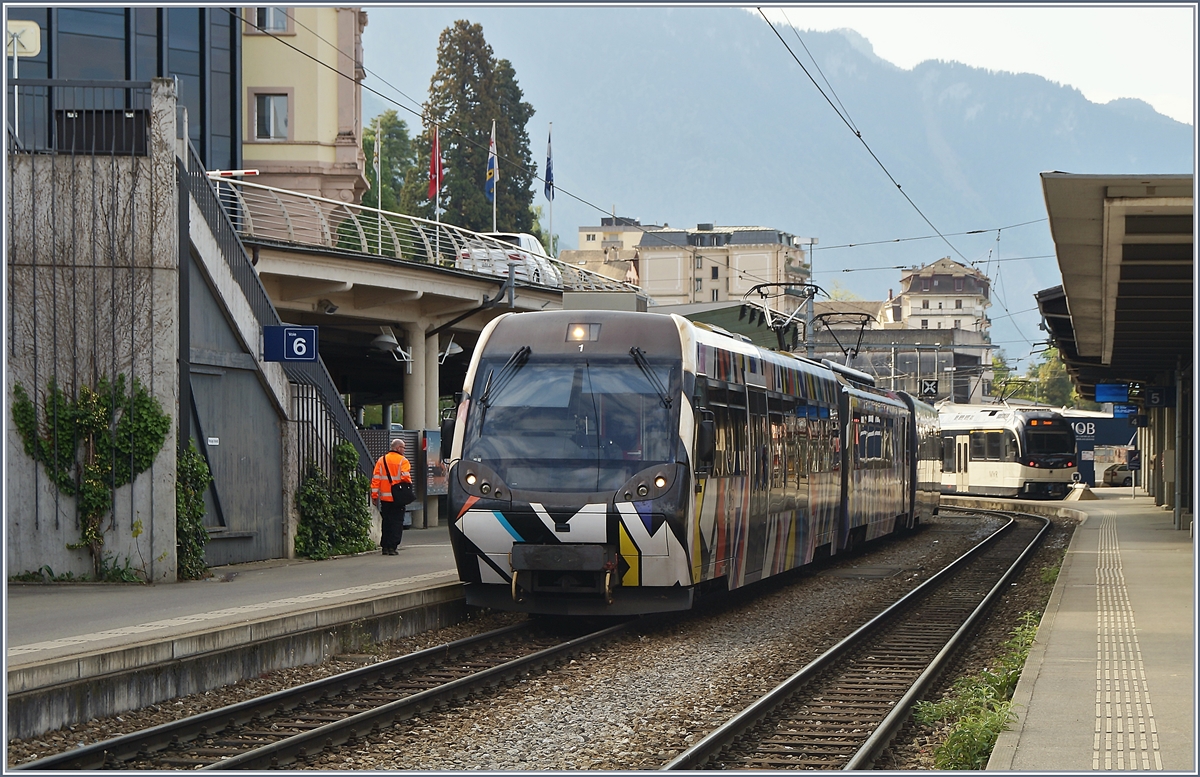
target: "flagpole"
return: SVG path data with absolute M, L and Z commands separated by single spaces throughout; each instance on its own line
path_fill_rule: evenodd
M 435 229 L 435 251 L 434 264 L 440 262 L 440 197 L 441 175 L 440 143 L 438 138 L 439 128 L 435 123 L 434 128 L 435 131 L 431 165 L 436 165 L 434 179 L 436 181 L 435 200 L 435 224 L 438 225 Z
M 493 119 L 491 133 L 491 146 L 494 157 L 493 180 L 493 196 L 492 200 L 493 232 L 497 232 L 497 203 L 499 194 L 498 183 L 498 155 L 495 142 L 495 121 Z
M 550 187 L 551 195 L 549 199 L 549 213 L 548 240 L 550 244 L 548 248 L 548 252 L 551 257 L 555 257 L 553 227 L 553 176 L 551 170 L 551 148 L 550 143 L 552 135 L 552 122 L 549 123 L 548 140 L 547 169 L 548 183 Z
M 382 255 L 381 245 L 382 239 L 382 185 L 380 173 L 381 163 L 381 147 L 382 143 L 381 132 L 381 115 L 376 116 L 376 128 L 374 150 L 374 162 L 376 178 L 377 196 L 377 254 Z

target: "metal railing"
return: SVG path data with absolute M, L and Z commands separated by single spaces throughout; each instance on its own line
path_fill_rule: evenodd
M 517 248 L 506 242 L 455 226 L 411 216 L 282 189 L 233 178 L 214 179 L 219 200 L 239 234 L 245 238 L 318 247 L 469 271 L 481 274 L 508 276 L 507 267 L 485 260 L 491 252 L 511 253 Z M 553 287 L 573 291 L 640 291 L 639 287 L 558 261 L 548 256 L 538 260 L 539 267 L 517 272 L 518 283 Z
M 298 438 L 300 466 L 309 458 L 315 459 L 324 470 L 330 473 L 332 447 L 341 441 L 350 441 L 358 451 L 360 468 L 368 476 L 374 464 L 351 416 L 322 361 L 312 362 L 283 362 L 282 366 L 290 381 L 296 388 L 292 411 L 300 427 Z M 216 189 L 200 161 L 193 145 L 189 142 L 189 169 L 181 171 L 188 187 L 216 240 L 231 273 L 238 284 L 261 326 L 278 326 L 282 323 L 257 274 L 234 226 L 218 198 Z
M 43 79 L 16 79 L 7 81 L 9 151 L 28 153 L 49 153 L 90 155 L 147 156 L 150 127 L 151 83 L 143 81 L 70 81 Z

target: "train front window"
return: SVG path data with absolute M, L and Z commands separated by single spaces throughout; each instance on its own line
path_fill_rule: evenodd
M 680 391 L 679 365 L 624 357 L 571 360 L 532 358 L 506 380 L 501 390 L 490 390 L 487 402 L 474 402 L 464 442 L 464 459 L 486 462 L 514 490 L 568 492 L 594 492 L 616 489 L 643 467 L 675 460 L 676 423 L 679 401 L 671 401 Z M 506 360 L 484 358 L 477 369 L 474 396 L 481 397 L 491 381 L 504 372 Z
M 1039 430 L 1032 428 L 1027 428 L 1026 435 L 1027 454 L 1032 455 L 1075 454 L 1075 440 L 1072 432 L 1065 429 L 1055 429 Z

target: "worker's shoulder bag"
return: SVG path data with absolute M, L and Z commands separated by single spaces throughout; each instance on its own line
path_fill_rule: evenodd
M 411 482 L 393 480 L 390 469 L 386 464 L 386 454 L 384 465 L 390 484 L 390 491 L 393 503 L 402 507 L 406 506 L 415 500 L 415 493 Z

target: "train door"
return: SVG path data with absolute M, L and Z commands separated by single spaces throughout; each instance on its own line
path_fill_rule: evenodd
M 955 438 L 956 460 L 956 491 L 960 493 L 969 493 L 969 461 L 970 439 L 969 435 L 959 435 Z

